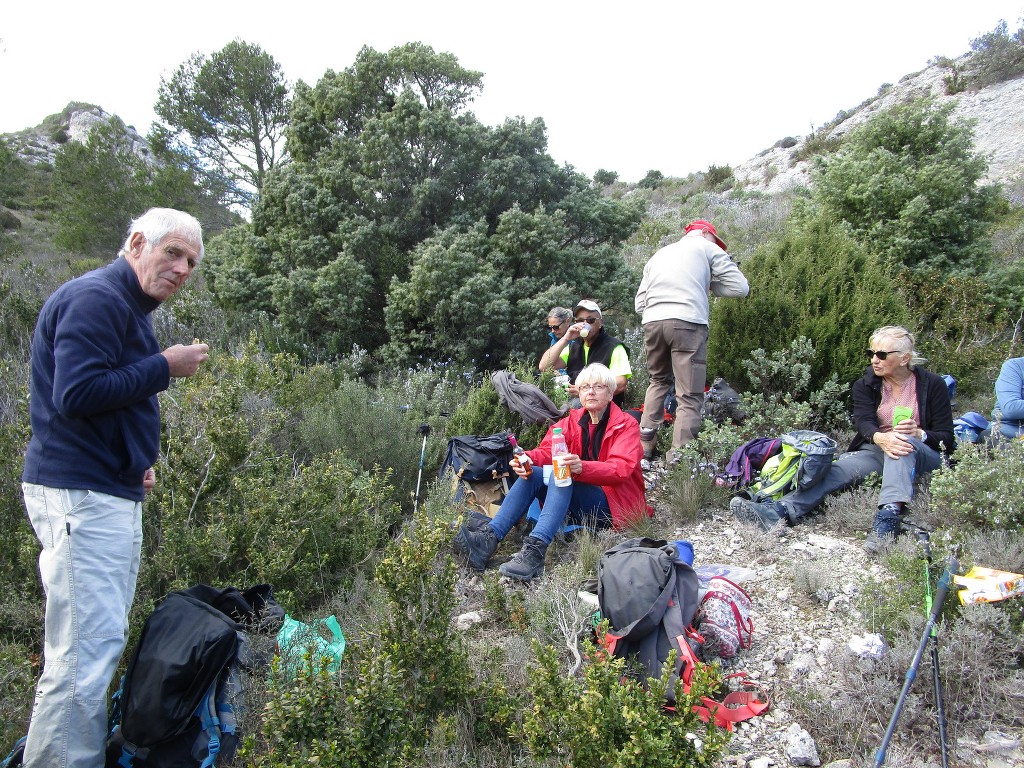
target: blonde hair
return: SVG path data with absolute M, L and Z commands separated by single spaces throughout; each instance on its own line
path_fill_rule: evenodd
M 923 357 L 914 348 L 916 341 L 914 334 L 902 326 L 884 326 L 875 330 L 869 338 L 869 346 L 873 349 L 879 349 L 879 342 L 886 340 L 892 343 L 885 345 L 892 348 L 889 350 L 911 355 L 907 365 L 911 370 L 917 365 L 927 362 L 927 358 Z

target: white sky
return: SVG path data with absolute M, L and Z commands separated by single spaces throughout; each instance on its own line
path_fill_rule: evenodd
M 550 154 L 590 176 L 599 168 L 617 171 L 623 180 L 636 181 L 652 168 L 674 177 L 716 165 L 738 165 L 786 135 L 802 135 L 877 93 L 879 86 L 922 68 L 936 55 L 956 56 L 968 51 L 970 40 L 992 29 L 1003 18 L 1014 32 L 1024 11 L 1024 0 L 862 0 L 847 3 L 793 0 L 625 1 L 531 0 L 497 3 L 484 0 L 319 0 L 264 1 L 184 0 L 173 3 L 50 0 L 43 3 L 12 2 L 0 14 L 0 134 L 34 126 L 73 100 L 97 104 L 145 134 L 154 118 L 152 109 L 161 77 L 167 77 L 194 52 L 213 53 L 235 38 L 258 44 L 281 64 L 287 78 L 314 84 L 327 69 L 345 70 L 364 44 L 381 51 L 415 40 L 455 55 L 464 67 L 484 72 L 484 92 L 471 108 L 482 122 L 495 126 L 509 116 L 542 117 L 547 124 Z

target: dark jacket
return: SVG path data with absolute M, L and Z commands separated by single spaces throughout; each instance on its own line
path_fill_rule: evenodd
M 159 454 L 160 428 L 158 395 L 170 382 L 169 366 L 160 349 L 149 316 L 159 303 L 144 293 L 128 261 L 119 257 L 113 263 L 64 284 L 44 303 L 34 331 L 31 354 L 30 416 L 32 431 L 22 477 L 25 482 L 52 487 L 96 491 L 141 502 L 144 472 L 154 464 Z
M 607 333 L 603 327 L 585 354 L 583 338 L 569 346 L 569 352 L 566 367 L 570 382 L 575 383 L 577 376 L 589 364 L 600 363 L 606 366 L 610 365 L 612 354 L 617 346 L 621 345 L 628 355 L 628 350 L 620 340 Z M 621 407 L 624 403 L 625 391 L 614 396 L 614 402 Z
M 918 366 L 912 372 L 916 379 L 916 388 L 920 421 L 919 426 L 926 431 L 925 444 L 937 451 L 945 451 L 948 455 L 955 447 L 950 399 L 947 385 L 943 378 Z M 882 398 L 882 379 L 869 367 L 862 378 L 855 381 L 852 388 L 853 418 L 857 432 L 848 449 L 854 451 L 872 441 L 874 434 L 880 430 L 877 418 L 877 410 Z

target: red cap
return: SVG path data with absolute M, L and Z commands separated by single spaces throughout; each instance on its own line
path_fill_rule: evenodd
M 688 233 L 694 230 L 700 230 L 704 232 L 710 233 L 715 241 L 723 250 L 727 250 L 726 245 L 718 236 L 715 227 L 709 222 L 705 220 L 695 220 L 685 227 L 685 232 Z

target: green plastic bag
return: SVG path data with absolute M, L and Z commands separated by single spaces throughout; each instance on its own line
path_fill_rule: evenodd
M 303 662 L 303 657 L 308 649 L 313 650 L 318 658 L 329 658 L 328 669 L 333 673 L 338 672 L 347 641 L 334 614 L 318 620 L 311 625 L 304 623 L 286 615 L 283 624 L 276 637 L 279 653 L 289 674 L 293 674 Z M 328 640 L 325 630 L 332 636 Z

